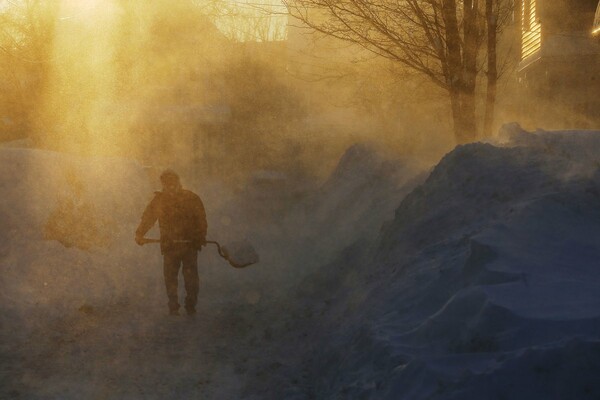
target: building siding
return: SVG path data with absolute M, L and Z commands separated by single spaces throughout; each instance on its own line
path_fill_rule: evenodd
M 540 51 L 541 47 L 541 25 L 537 13 L 537 0 L 524 0 L 522 3 L 522 13 L 521 17 L 522 25 L 522 48 L 521 55 L 523 61 Z

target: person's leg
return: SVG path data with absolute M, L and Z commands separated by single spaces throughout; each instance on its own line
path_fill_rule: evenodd
M 191 249 L 185 251 L 182 258 L 184 282 L 186 291 L 185 305 L 186 311 L 190 314 L 195 313 L 195 306 L 196 306 L 199 288 L 199 280 L 197 262 L 197 249 Z
M 178 312 L 180 306 L 178 300 L 178 274 L 181 261 L 180 255 L 175 252 L 168 252 L 164 254 L 163 262 L 164 260 L 164 275 L 166 290 L 168 298 L 168 304 L 170 312 L 174 313 Z

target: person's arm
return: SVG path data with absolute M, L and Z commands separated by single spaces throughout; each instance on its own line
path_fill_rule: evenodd
M 136 242 L 139 246 L 143 244 L 142 240 L 144 236 L 152 227 L 155 223 L 158 218 L 159 214 L 159 208 L 160 196 L 158 192 L 157 194 L 148 205 L 144 211 L 139 225 L 136 230 L 135 237 Z
M 206 214 L 205 209 L 203 203 L 199 197 L 197 197 L 195 203 L 196 230 L 197 234 L 198 246 L 199 248 L 204 245 L 206 241 L 207 229 L 207 225 Z

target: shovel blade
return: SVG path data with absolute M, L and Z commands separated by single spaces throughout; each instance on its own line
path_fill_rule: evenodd
M 240 241 L 232 242 L 222 247 L 222 249 L 226 259 L 230 264 L 232 266 L 236 268 L 244 268 L 248 266 L 259 262 L 259 257 L 253 246 L 248 242 L 244 240 Z

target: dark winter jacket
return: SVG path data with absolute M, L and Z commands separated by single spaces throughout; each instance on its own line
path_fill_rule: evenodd
M 157 220 L 159 224 L 162 253 L 191 246 L 198 249 L 205 243 L 207 230 L 206 213 L 200 197 L 188 190 L 182 189 L 172 196 L 159 192 L 155 192 L 155 196 L 148 205 L 143 214 L 136 235 L 144 236 Z

